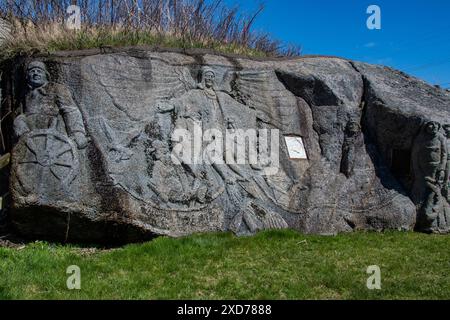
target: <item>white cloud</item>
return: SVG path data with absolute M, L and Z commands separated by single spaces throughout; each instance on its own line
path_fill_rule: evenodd
M 364 47 L 367 48 L 372 48 L 376 46 L 376 43 L 374 42 L 371 42 L 364 44 Z

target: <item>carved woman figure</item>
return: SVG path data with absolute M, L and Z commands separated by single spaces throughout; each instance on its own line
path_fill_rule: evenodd
M 419 208 L 418 221 L 418 228 L 423 231 L 430 232 L 437 231 L 448 228 L 449 208 L 447 201 L 445 201 L 442 195 L 448 156 L 447 144 L 443 135 L 439 133 L 441 127 L 439 123 L 433 121 L 429 121 L 423 126 L 422 131 L 414 142 L 414 146 L 412 152 L 412 162 L 414 178 L 414 182 L 412 192 L 413 200 Z
M 447 161 L 446 172 L 444 180 L 444 195 L 449 203 L 450 203 L 450 191 L 449 193 L 450 185 L 450 124 L 445 124 L 444 126 L 443 124 L 444 133 L 446 138 L 447 150 Z
M 360 135 L 361 129 L 359 124 L 355 121 L 351 121 L 346 125 L 345 136 L 342 151 L 341 168 L 341 172 L 348 178 L 353 174 L 354 164 L 355 164 L 356 150 L 358 143 L 358 138 Z

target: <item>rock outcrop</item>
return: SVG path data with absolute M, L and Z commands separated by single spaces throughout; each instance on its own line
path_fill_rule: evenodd
M 355 230 L 416 229 L 428 232 L 448 232 L 450 227 L 449 184 L 449 150 L 450 94 L 395 70 L 337 58 L 305 57 L 294 59 L 262 60 L 224 56 L 201 51 L 184 52 L 129 48 L 109 52 L 89 51 L 64 53 L 20 59 L 4 71 L 9 75 L 2 85 L 7 98 L 2 108 L 15 112 L 14 122 L 10 126 L 10 144 L 13 148 L 10 181 L 11 202 L 10 219 L 21 234 L 31 237 L 84 242 L 131 242 L 158 235 L 179 236 L 198 232 L 231 231 L 237 234 L 250 234 L 269 228 L 292 228 L 306 233 L 331 234 Z
M 11 37 L 11 24 L 6 20 L 2 18 L 0 18 L 0 44 L 1 44 L 5 41 Z

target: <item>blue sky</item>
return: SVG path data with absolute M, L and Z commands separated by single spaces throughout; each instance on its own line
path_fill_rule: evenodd
M 334 55 L 371 63 L 382 64 L 396 68 L 423 79 L 432 84 L 437 84 L 450 89 L 450 0 L 375 0 L 371 1 L 361 0 L 255 0 L 225 0 L 230 4 L 237 4 L 245 11 L 254 11 L 262 1 L 265 5 L 265 9 L 254 25 L 255 31 L 264 31 L 285 42 L 301 44 L 304 54 Z M 378 5 L 381 9 L 381 30 L 369 30 L 366 25 L 366 21 L 369 16 L 366 12 L 368 5 Z

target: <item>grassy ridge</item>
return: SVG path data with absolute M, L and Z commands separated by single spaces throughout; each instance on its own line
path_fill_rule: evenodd
M 0 26 L 4 25 L 11 31 L 0 49 L 0 60 L 19 54 L 42 53 L 63 50 L 94 48 L 105 46 L 117 47 L 121 46 L 144 45 L 184 48 L 206 48 L 222 52 L 250 56 L 293 56 L 300 55 L 301 49 L 298 45 L 286 44 L 272 37 L 269 33 L 253 30 L 253 24 L 264 8 L 263 4 L 253 13 L 244 12 L 237 6 L 231 6 L 224 0 L 180 0 L 172 1 L 150 0 L 123 0 L 119 1 L 103 0 L 92 1 L 82 0 L 73 1 L 65 0 L 56 2 L 52 0 L 17 0 L 0 2 L 0 19 L 4 19 Z M 66 24 L 71 18 L 66 11 L 70 4 L 77 4 L 79 11 L 80 24 L 78 32 Z
M 209 49 L 223 53 L 234 54 L 252 57 L 268 57 L 267 52 L 236 43 L 223 43 L 210 38 L 208 41 L 203 41 L 188 39 L 184 37 L 168 34 L 162 35 L 146 30 L 130 30 L 119 28 L 93 28 L 77 31 L 66 30 L 56 23 L 55 25 L 41 26 L 40 30 L 29 32 L 26 36 L 18 34 L 5 43 L 0 50 L 0 60 L 4 60 L 19 55 L 39 53 L 51 53 L 57 51 L 90 49 L 94 48 L 111 47 L 140 46 L 140 45 L 170 48 L 176 48 L 189 49 L 198 48 Z
M 292 231 L 269 231 L 247 238 L 237 238 L 229 234 L 197 235 L 179 239 L 159 238 L 149 243 L 132 245 L 110 251 L 97 251 L 93 253 L 71 246 L 62 246 L 36 242 L 21 250 L 0 248 L 0 298 L 5 299 L 81 299 L 262 299 L 394 299 L 401 298 L 450 299 L 450 249 L 450 237 L 398 232 L 345 234 L 334 237 L 306 236 Z M 81 268 L 81 290 L 70 291 L 66 287 L 66 267 L 74 264 Z M 366 272 L 368 265 L 378 265 L 381 269 L 382 290 L 367 290 L 366 281 L 369 276 Z

